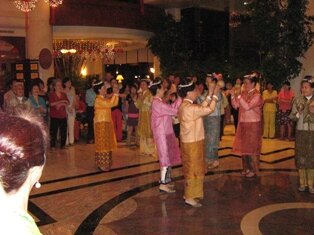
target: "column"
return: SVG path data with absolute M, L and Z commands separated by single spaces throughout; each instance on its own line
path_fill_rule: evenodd
M 300 60 L 303 65 L 303 68 L 300 73 L 299 76 L 294 79 L 291 80 L 291 86 L 292 88 L 296 93 L 298 96 L 300 93 L 300 84 L 304 76 L 309 75 L 310 75 L 314 76 L 314 68 L 313 64 L 314 58 L 314 45 L 312 45 L 305 54 L 303 59 L 302 57 Z M 314 13 L 314 3 L 313 1 L 309 1 L 308 10 L 308 15 L 313 15 Z M 312 25 L 312 32 L 314 29 L 314 25 Z
M 156 56 L 154 56 L 153 59 L 154 68 L 155 70 L 154 77 L 158 77 L 161 76 L 160 63 L 160 61 L 158 57 Z
M 181 9 L 179 8 L 168 8 L 170 9 L 166 9 L 166 13 L 172 15 L 174 19 L 176 22 L 180 22 L 181 20 Z
M 31 60 L 33 59 L 37 60 L 39 56 L 40 52 L 43 48 L 47 48 L 52 52 L 53 46 L 52 48 L 53 38 L 52 27 L 49 22 L 50 14 L 50 9 L 49 5 L 43 1 L 38 1 L 34 10 L 29 13 L 29 17 L 27 33 L 26 38 L 26 58 Z M 52 76 L 54 76 L 54 68 L 53 63 L 48 69 L 44 69 L 39 65 L 39 75 L 42 80 L 46 83 L 47 79 Z
M 87 61 L 86 65 L 87 71 L 87 75 L 99 75 L 100 80 L 101 79 L 103 75 L 103 63 L 101 59 L 98 59 L 94 61 Z

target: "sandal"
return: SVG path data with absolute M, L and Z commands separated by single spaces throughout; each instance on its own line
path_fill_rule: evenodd
M 257 175 L 253 172 L 252 171 L 248 171 L 248 173 L 244 176 L 247 178 L 256 178 Z

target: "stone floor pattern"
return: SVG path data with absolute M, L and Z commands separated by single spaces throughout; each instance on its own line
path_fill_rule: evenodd
M 113 155 L 113 169 L 109 172 L 101 172 L 94 166 L 94 145 L 82 142 L 63 150 L 47 151 L 47 161 L 41 181 L 42 185 L 41 189 L 34 189 L 30 197 L 29 210 L 34 217 L 42 233 L 46 235 L 83 235 L 87 234 L 122 235 L 144 234 L 155 235 L 191 235 L 226 234 L 230 235 L 243 234 L 247 235 L 264 234 L 269 235 L 276 234 L 298 234 L 303 235 L 314 234 L 314 196 L 306 192 L 298 192 L 298 183 L 297 172 L 294 165 L 294 142 L 263 139 L 261 162 L 261 175 L 255 179 L 245 179 L 240 176 L 241 166 L 241 159 L 230 152 L 234 136 L 231 127 L 227 127 L 226 134 L 221 142 L 219 153 L 221 166 L 208 172 L 205 179 L 205 195 L 202 208 L 193 208 L 184 204 L 182 166 L 174 166 L 173 175 L 177 192 L 173 194 L 160 193 L 158 188 L 159 172 L 159 164 L 157 158 L 140 156 L 136 147 L 128 147 L 123 143 L 119 143 L 118 149 Z

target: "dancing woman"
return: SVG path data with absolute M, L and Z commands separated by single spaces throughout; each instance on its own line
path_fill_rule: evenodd
M 136 99 L 135 105 L 139 110 L 138 130 L 139 140 L 140 150 L 140 154 L 145 155 L 154 155 L 155 153 L 155 146 L 153 141 L 153 137 L 151 129 L 151 112 L 152 96 L 148 88 L 149 82 L 148 80 L 144 79 L 140 81 L 140 88 L 138 92 L 139 95 L 137 101 Z
M 261 123 L 262 113 L 263 100 L 260 92 L 256 89 L 257 79 L 256 75 L 248 75 L 244 77 L 244 91 L 240 95 L 235 93 L 233 89 L 231 93 L 232 104 L 234 108 L 239 108 L 239 121 L 233 146 L 233 151 L 234 153 L 242 156 L 242 161 L 243 169 L 242 174 L 247 178 L 257 177 L 255 176 L 259 171 L 259 159 L 261 150 L 262 136 L 262 127 Z
M 220 89 L 218 86 L 210 90 L 208 95 L 202 104 L 194 104 L 199 92 L 195 88 L 193 81 L 183 80 L 181 84 L 178 87 L 178 93 L 180 97 L 185 98 L 179 108 L 178 117 L 180 121 L 180 141 L 182 161 L 184 178 L 185 178 L 185 190 L 184 195 L 185 203 L 194 207 L 198 207 L 202 206 L 198 200 L 203 198 L 203 185 L 205 173 L 204 154 L 204 129 L 202 117 L 212 113 L 215 109 L 218 98 L 217 95 Z
M 157 148 L 157 152 L 160 164 L 161 170 L 161 177 L 159 190 L 171 193 L 176 192 L 169 184 L 171 181 L 171 166 L 181 163 L 180 152 L 177 140 L 172 127 L 172 117 L 177 115 L 178 109 L 183 99 L 177 99 L 174 103 L 170 105 L 162 101 L 167 90 L 162 86 L 162 80 L 159 78 L 154 81 L 154 82 L 149 89 L 153 96 L 153 100 L 151 110 L 151 127 L 153 134 L 154 140 Z
M 112 151 L 116 149 L 117 145 L 117 142 L 115 134 L 114 129 L 111 113 L 111 108 L 117 105 L 119 100 L 118 89 L 117 87 L 111 88 L 106 87 L 102 81 L 98 83 L 94 84 L 94 90 L 96 94 L 96 97 L 94 106 L 95 110 L 94 123 L 95 147 L 95 160 L 96 166 L 100 168 L 103 171 L 109 171 L 111 167 L 112 163 Z M 111 93 L 113 89 L 114 94 Z

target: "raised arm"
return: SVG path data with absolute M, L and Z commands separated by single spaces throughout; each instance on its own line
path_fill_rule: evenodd
M 178 109 L 181 103 L 182 103 L 182 99 L 180 98 L 178 98 L 172 105 L 166 104 L 167 103 L 157 101 L 156 103 L 155 100 L 152 106 L 152 112 L 158 113 L 158 116 L 176 116 L 178 111 Z
M 242 98 L 242 97 L 236 99 L 239 99 L 239 103 L 241 107 L 245 110 L 250 110 L 257 107 L 261 107 L 263 103 L 262 97 L 258 94 L 259 95 L 255 95 L 251 100 L 247 101 Z
M 119 95 L 115 94 L 111 97 L 111 99 L 110 100 L 106 100 L 103 98 L 96 98 L 95 103 L 95 109 L 111 108 L 117 106 L 118 104 L 119 99 Z

